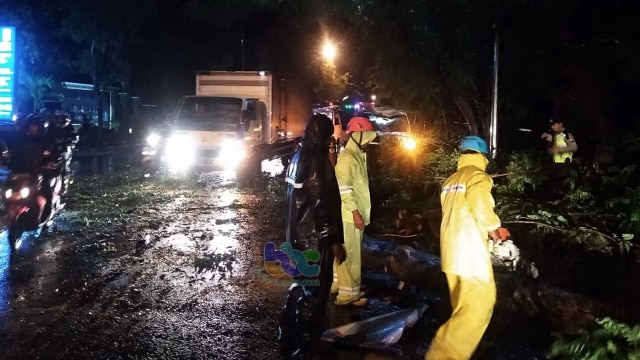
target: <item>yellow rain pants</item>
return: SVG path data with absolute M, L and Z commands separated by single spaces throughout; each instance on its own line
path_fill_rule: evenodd
M 332 287 L 332 293 L 337 288 L 338 295 L 336 300 L 336 304 L 344 305 L 360 299 L 361 271 L 361 245 L 363 237 L 363 231 L 357 229 L 353 223 L 343 222 L 344 236 L 344 243 L 346 254 L 346 259 L 340 266 L 335 260 L 333 267 L 334 281 Z
M 449 320 L 439 328 L 425 356 L 425 360 L 467 360 L 472 357 L 491 319 L 496 299 L 496 286 L 492 277 L 488 282 L 472 277 L 462 277 L 452 274 L 446 274 L 453 312 Z

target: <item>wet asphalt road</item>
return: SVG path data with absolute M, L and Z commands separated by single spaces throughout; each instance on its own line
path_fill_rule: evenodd
M 115 198 L 91 208 L 90 197 L 69 202 L 50 230 L 41 234 L 25 234 L 23 247 L 16 257 L 10 258 L 5 233 L 0 241 L 0 357 L 7 359 L 216 359 L 275 359 L 279 357 L 274 341 L 279 307 L 284 297 L 285 287 L 272 285 L 261 280 L 262 243 L 278 238 L 282 227 L 272 218 L 280 203 L 268 198 L 261 198 L 238 189 L 229 173 L 212 173 L 197 181 L 175 182 L 156 187 L 140 176 L 110 181 L 123 183 L 92 195 Z M 153 199 L 141 205 L 121 199 L 132 187 L 137 188 L 140 198 Z
M 213 172 L 190 178 L 160 176 L 146 177 L 135 168 L 116 167 L 108 160 L 105 168 L 97 169 L 94 162 L 87 171 L 79 171 L 65 207 L 51 228 L 41 233 L 28 233 L 23 236 L 23 245 L 18 254 L 10 258 L 5 232 L 0 235 L 0 359 L 281 359 L 276 342 L 277 321 L 291 279 L 270 277 L 263 269 L 263 251 L 265 242 L 283 242 L 282 214 L 283 180 L 267 175 L 239 187 L 233 172 Z M 313 359 L 421 359 L 432 334 L 448 315 L 441 302 L 430 309 L 431 313 L 403 335 L 399 349 L 404 352 L 403 358 L 388 353 L 324 344 Z M 341 309 L 331 306 L 328 315 L 333 327 L 409 306 L 402 293 L 377 285 L 363 274 L 365 285 L 376 295 L 366 309 Z M 527 344 L 496 353 L 487 352 L 473 359 L 537 359 Z M 508 319 L 497 321 L 499 333 L 508 333 L 511 327 L 522 328 Z M 504 342 L 491 336 L 487 342 L 490 348 L 503 348 Z

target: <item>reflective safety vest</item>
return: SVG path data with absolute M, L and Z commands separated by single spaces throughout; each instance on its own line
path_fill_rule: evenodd
M 553 155 L 553 159 L 554 163 L 559 163 L 572 162 L 572 158 L 573 152 L 558 152 Z M 555 133 L 553 143 L 555 147 L 563 147 L 561 148 L 567 147 L 567 135 L 564 133 Z
M 360 149 L 355 141 L 352 139 L 347 142 L 344 150 L 338 157 L 335 172 L 339 187 L 342 202 L 341 209 L 343 222 L 350 223 L 354 223 L 352 212 L 358 210 L 364 221 L 365 225 L 370 224 L 371 205 L 366 153 Z M 373 140 L 376 136 L 375 132 L 364 132 L 365 137 L 363 142 L 367 143 Z

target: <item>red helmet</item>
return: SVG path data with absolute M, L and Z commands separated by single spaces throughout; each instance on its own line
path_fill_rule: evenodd
M 364 117 L 354 117 L 349 120 L 347 128 L 347 133 L 355 132 L 360 131 L 375 131 L 373 126 L 369 119 L 368 119 Z

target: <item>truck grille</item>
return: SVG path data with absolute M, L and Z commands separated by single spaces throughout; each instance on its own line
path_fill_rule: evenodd
M 212 159 L 217 157 L 221 149 L 217 148 L 202 148 L 198 150 L 197 157 L 199 158 L 208 159 Z

